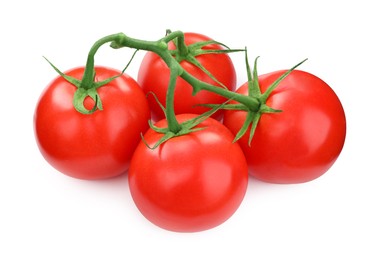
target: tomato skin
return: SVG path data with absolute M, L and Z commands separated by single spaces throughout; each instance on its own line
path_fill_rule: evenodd
M 41 95 L 36 107 L 34 117 L 34 127 L 37 144 L 44 158 L 56 169 L 69 176 L 81 179 L 101 179 L 113 177 L 126 172 L 129 166 L 131 157 L 140 139 L 140 133 L 144 133 L 148 129 L 149 110 L 147 101 L 143 92 L 135 80 L 125 74 L 97 89 L 103 104 L 103 111 L 98 110 L 87 116 L 76 111 L 72 102 L 74 93 L 77 88 L 59 76 L 49 84 Z M 101 81 L 121 73 L 111 68 L 96 66 L 96 81 Z M 84 71 L 84 67 L 78 67 L 65 73 L 75 78 L 81 79 Z M 94 105 L 94 101 L 88 98 L 83 103 L 90 110 Z
M 169 68 L 159 56 L 152 52 L 147 52 L 142 61 L 140 67 L 137 80 L 141 87 L 145 93 L 153 92 L 164 106 L 166 105 L 166 95 L 168 87 L 170 72 Z M 176 83 L 174 99 L 174 107 L 176 114 L 190 113 L 201 114 L 209 110 L 209 108 L 195 105 L 202 104 L 220 104 L 226 101 L 226 99 L 214 93 L 206 91 L 199 91 L 194 97 L 192 94 L 193 87 L 179 76 Z M 236 74 L 234 66 L 230 57 L 226 54 L 206 54 L 196 56 L 196 58 L 210 73 L 230 90 L 234 91 L 236 87 Z M 179 63 L 184 69 L 199 80 L 218 86 L 220 85 L 213 80 L 200 69 L 187 61 L 184 60 Z M 156 121 L 164 118 L 164 114 L 153 96 L 149 96 L 148 100 L 152 113 L 152 118 Z M 185 37 L 185 44 L 188 45 L 198 42 L 212 40 L 209 37 L 195 33 L 184 33 Z M 203 47 L 203 49 L 223 49 L 220 45 L 213 44 Z M 223 112 L 220 110 L 211 117 L 221 119 Z M 168 46 L 171 50 L 175 49 L 174 43 L 169 42 Z
M 307 72 L 296 70 L 289 74 L 271 94 L 266 103 L 269 107 L 282 110 L 280 113 L 268 114 L 263 114 L 259 122 L 250 147 L 248 145 L 248 132 L 239 141 L 248 162 L 250 175 L 263 181 L 274 183 L 300 183 L 310 181 L 321 176 L 333 165 L 343 148 L 346 132 L 346 120 L 344 110 L 339 99 L 332 89 L 321 79 Z M 235 135 L 241 127 L 246 116 L 246 112 L 240 111 L 226 111 L 224 119 L 224 123 Z M 285 70 L 259 76 L 260 91 L 264 92 Z M 247 82 L 236 91 L 247 95 Z
M 198 126 L 208 128 L 170 139 L 154 150 L 149 149 L 142 141 L 138 146 L 132 159 L 128 175 L 131 195 L 138 208 L 147 219 L 158 226 L 165 229 L 178 232 L 196 232 L 212 228 L 226 221 L 237 209 L 242 201 L 247 189 L 248 173 L 247 165 L 242 151 L 237 143 L 231 143 L 234 137 L 226 127 L 214 119 L 209 118 Z M 155 144 L 162 135 L 150 129 L 145 133 L 145 140 L 150 145 Z M 179 123 L 195 116 L 190 114 L 177 115 Z M 156 124 L 161 127 L 167 125 L 165 119 Z

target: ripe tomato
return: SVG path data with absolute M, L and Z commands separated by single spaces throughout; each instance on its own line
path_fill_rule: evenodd
M 160 227 L 168 230 L 180 232 L 195 232 L 212 228 L 226 221 L 238 208 L 246 192 L 248 177 L 248 168 L 242 151 L 238 144 L 232 142 L 234 137 L 228 129 L 217 120 L 208 118 L 197 126 L 207 128 L 170 139 L 153 150 L 148 148 L 144 142 L 140 142 L 132 158 L 131 164 L 128 175 L 131 195 L 141 213 L 150 221 Z M 146 133 L 144 139 L 152 147 L 163 135 L 150 129 Z M 190 114 L 177 115 L 178 122 L 182 122 L 195 116 Z M 157 123 L 157 127 L 167 127 L 166 119 Z
M 267 106 L 283 111 L 278 113 L 262 114 L 250 146 L 248 144 L 248 131 L 239 141 L 248 162 L 250 174 L 258 179 L 268 182 L 277 183 L 298 183 L 310 181 L 324 174 L 333 164 L 339 155 L 343 147 L 346 133 L 346 123 L 344 111 L 339 99 L 332 89 L 321 79 L 309 73 L 297 70 L 293 70 L 278 86 L 267 99 Z M 224 123 L 235 135 L 241 127 L 246 117 L 246 112 L 229 110 L 225 112 Z M 262 94 L 284 71 L 277 71 L 259 77 L 259 83 Z M 247 84 L 246 83 L 236 91 L 248 95 Z
M 143 92 L 135 80 L 125 74 L 97 89 L 103 105 L 103 110 L 98 110 L 87 116 L 76 111 L 73 105 L 73 95 L 77 88 L 59 76 L 49 84 L 42 94 L 35 109 L 34 122 L 35 136 L 40 150 L 45 159 L 54 167 L 61 172 L 70 176 L 82 179 L 101 179 L 116 176 L 125 172 L 128 168 L 132 154 L 140 139 L 140 133 L 144 133 L 148 129 L 149 110 L 147 101 Z M 101 81 L 121 73 L 116 70 L 99 66 L 95 67 L 96 75 L 96 81 Z M 69 71 L 65 74 L 81 80 L 84 70 L 83 66 Z M 83 104 L 90 110 L 94 105 L 94 101 L 88 97 Z
M 152 52 L 148 52 L 144 57 L 140 66 L 137 80 L 141 87 L 145 93 L 153 92 L 161 103 L 165 106 L 166 102 L 166 95 L 169 81 L 170 71 L 168 67 L 158 55 Z M 174 106 L 176 114 L 189 113 L 201 114 L 210 109 L 208 108 L 194 105 L 203 104 L 220 104 L 226 101 L 226 99 L 214 93 L 206 91 L 199 91 L 194 97 L 192 94 L 193 87 L 182 78 L 178 78 L 175 89 L 174 102 Z M 216 79 L 229 89 L 234 91 L 236 86 L 236 74 L 234 66 L 228 54 L 203 54 L 195 57 Z M 184 69 L 199 80 L 218 86 L 221 86 L 199 68 L 184 59 L 180 64 Z M 149 96 L 148 100 L 152 113 L 152 118 L 157 121 L 164 118 L 164 113 L 153 96 Z M 201 41 L 207 41 L 212 40 L 208 37 L 200 34 L 192 33 L 184 33 L 186 46 Z M 223 48 L 220 45 L 212 44 L 204 47 L 201 49 L 214 49 L 219 50 Z M 220 119 L 222 115 L 221 110 L 214 114 L 214 118 Z M 176 49 L 174 43 L 170 41 L 168 46 L 170 50 Z

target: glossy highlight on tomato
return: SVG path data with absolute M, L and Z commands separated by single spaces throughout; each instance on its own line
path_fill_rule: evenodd
M 328 84 L 316 76 L 304 71 L 294 70 L 287 76 L 271 94 L 267 101 L 267 105 L 272 108 L 282 110 L 282 112 L 263 114 L 259 122 L 250 146 L 248 144 L 248 131 L 238 142 L 243 150 L 249 166 L 249 171 L 252 176 L 263 181 L 275 183 L 300 183 L 310 181 L 321 176 L 332 166 L 338 157 L 343 147 L 346 134 L 346 120 L 344 110 L 338 97 Z M 239 131 L 246 117 L 246 111 L 225 111 L 224 124 L 235 134 Z M 286 71 L 277 71 L 259 76 L 259 83 L 262 93 L 277 79 Z M 248 95 L 247 82 L 236 91 Z
M 170 70 L 166 63 L 156 54 L 152 52 L 147 52 L 142 61 L 140 67 L 137 80 L 143 90 L 146 94 L 153 92 L 161 104 L 166 105 L 166 97 L 170 74 Z M 191 113 L 202 114 L 210 109 L 203 106 L 197 106 L 200 104 L 220 104 L 226 101 L 226 98 L 208 91 L 202 90 L 193 96 L 193 87 L 182 78 L 178 77 L 175 88 L 174 107 L 176 114 Z M 202 54 L 195 57 L 212 75 L 228 89 L 234 91 L 236 87 L 236 74 L 234 66 L 231 59 L 226 53 L 223 54 Z M 184 59 L 180 64 L 182 68 L 201 81 L 211 84 L 222 87 L 199 68 Z M 152 118 L 156 121 L 164 118 L 164 113 L 153 96 L 149 96 L 148 100 L 152 113 Z M 194 33 L 184 33 L 184 41 L 187 46 L 194 43 L 211 40 L 212 39 L 202 34 Z M 201 49 L 211 49 L 220 50 L 224 48 L 216 44 L 210 44 Z M 213 115 L 214 118 L 220 119 L 222 115 L 222 109 Z M 170 50 L 176 49 L 174 42 L 169 42 L 168 46 Z
M 48 85 L 40 97 L 35 110 L 34 119 L 34 127 L 37 144 L 44 158 L 56 169 L 69 176 L 81 179 L 102 179 L 117 176 L 126 172 L 129 166 L 131 157 L 140 139 L 140 134 L 147 130 L 150 113 L 146 98 L 136 81 L 124 73 L 104 86 L 97 89 L 103 105 L 103 110 L 97 110 L 92 114 L 87 115 L 78 112 L 73 105 L 73 98 L 76 87 L 59 76 Z M 120 71 L 111 68 L 96 66 L 96 81 L 101 81 L 120 74 Z M 84 71 L 84 67 L 78 67 L 67 72 L 66 75 L 81 79 Z M 94 101 L 87 97 L 83 105 L 90 110 L 94 105 Z
M 133 156 L 128 174 L 130 190 L 133 200 L 140 211 L 149 221 L 162 228 L 173 231 L 182 232 L 195 232 L 209 229 L 219 225 L 231 217 L 241 204 L 247 188 L 248 172 L 246 161 L 240 146 L 232 141 L 234 137 L 226 127 L 213 118 L 209 118 L 197 126 L 205 129 L 184 135 L 171 138 L 153 150 L 147 147 L 144 142 L 140 142 Z M 144 138 L 147 144 L 152 146 L 163 136 L 150 128 L 146 133 Z M 182 122 L 195 116 L 190 114 L 177 115 L 178 122 Z M 159 127 L 167 126 L 166 119 L 155 124 Z

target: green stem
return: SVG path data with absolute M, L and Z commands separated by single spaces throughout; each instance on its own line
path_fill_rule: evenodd
M 248 108 L 253 112 L 255 112 L 259 111 L 260 103 L 260 102 L 257 98 L 241 94 L 222 88 L 215 86 L 199 80 L 184 70 L 181 76 L 182 78 L 189 83 L 193 87 L 195 92 L 199 91 L 200 90 L 206 90 L 236 101 L 244 105 Z
M 92 87 L 94 80 L 95 73 L 94 66 L 94 57 L 99 48 L 106 43 L 114 41 L 118 36 L 119 38 L 119 34 L 114 34 L 102 38 L 95 42 L 93 46 L 91 48 L 88 54 L 87 61 L 81 84 L 80 83 L 80 88 L 89 89 Z
M 167 43 L 175 39 L 177 40 L 176 44 L 177 44 L 178 55 L 182 57 L 186 57 L 188 53 L 188 48 L 184 41 L 184 33 L 181 31 L 177 31 L 173 32 L 170 32 L 166 37 L 162 38 L 163 41 Z
M 184 34 L 181 32 L 179 32 L 177 38 L 177 46 L 176 46 L 178 51 L 178 55 L 181 57 L 186 57 L 188 53 L 188 48 L 184 41 Z
M 256 98 L 236 93 L 237 92 L 226 90 L 228 89 L 218 87 L 199 80 L 187 72 L 188 71 L 183 70 L 180 76 L 192 86 L 194 90 L 194 94 L 201 90 L 206 90 L 217 94 L 227 98 L 232 99 L 244 105 L 254 112 L 259 110 L 260 104 L 259 100 Z M 164 38 L 165 42 L 168 42 L 173 39 L 177 38 L 177 47 L 180 56 L 186 56 L 188 52 L 188 49 L 184 42 L 184 33 L 180 31 L 176 31 L 171 33 Z M 166 63 L 167 65 L 172 63 L 173 65 L 175 59 L 170 55 L 166 57 L 166 55 L 162 53 L 157 53 Z M 175 63 L 179 65 L 181 69 L 181 67 L 178 62 Z M 172 68 L 170 65 L 169 67 L 171 70 Z
M 178 76 L 180 75 L 181 67 L 175 66 L 171 66 L 169 84 L 166 96 L 166 117 L 168 125 L 168 130 L 171 132 L 175 133 L 175 134 L 179 132 L 182 128 L 178 121 L 177 121 L 174 109 L 174 92 L 177 79 Z
M 172 40 L 176 38 L 178 39 L 178 47 L 184 45 L 183 50 L 187 48 L 184 43 L 184 33 L 180 31 L 176 31 L 169 34 L 165 37 L 158 41 L 146 41 L 134 39 L 122 34 L 122 36 L 117 43 L 117 47 L 126 47 L 146 50 L 147 51 L 151 51 L 159 55 L 168 66 L 171 70 L 175 66 L 181 66 L 169 52 L 167 48 L 161 48 L 165 46 L 161 42 L 167 43 Z M 191 85 L 194 89 L 195 93 L 201 90 L 206 90 L 220 95 L 229 99 L 232 99 L 244 105 L 254 112 L 259 110 L 260 103 L 257 98 L 251 97 L 233 92 L 226 89 L 215 86 L 199 80 L 191 75 L 187 71 L 183 70 L 180 74 L 180 78 L 181 77 Z
M 106 37 L 98 41 L 103 42 L 110 41 L 113 37 L 112 47 L 115 48 L 127 47 L 136 49 L 140 49 L 153 52 L 160 56 L 167 65 L 170 70 L 176 70 L 176 72 L 172 73 L 170 77 L 170 84 L 178 76 L 182 77 L 186 81 L 193 87 L 195 93 L 201 90 L 206 90 L 236 101 L 246 106 L 252 111 L 259 111 L 260 103 L 257 98 L 236 93 L 201 81 L 194 77 L 186 71 L 182 69 L 178 70 L 180 65 L 170 53 L 168 49 L 167 43 L 174 39 L 178 39 L 178 48 L 184 52 L 187 48 L 184 43 L 184 34 L 180 31 L 176 31 L 170 33 L 158 41 L 148 41 L 131 38 L 122 33 Z M 168 101 L 172 101 L 174 96 L 170 94 Z M 166 107 L 171 107 L 171 104 L 167 104 Z M 168 89 L 173 92 L 173 87 Z M 178 127 L 173 126 L 173 130 Z M 172 114 L 172 111 L 168 112 Z M 175 126 L 175 123 L 171 124 Z M 174 121 L 173 117 L 171 120 Z

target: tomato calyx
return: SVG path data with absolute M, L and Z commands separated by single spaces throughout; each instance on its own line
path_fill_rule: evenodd
M 258 100 L 260 104 L 258 111 L 253 111 L 249 109 L 244 123 L 241 128 L 236 135 L 234 141 L 238 141 L 247 131 L 250 128 L 248 143 L 249 146 L 251 146 L 252 139 L 254 135 L 256 129 L 262 115 L 266 113 L 278 113 L 282 111 L 277 109 L 270 107 L 266 105 L 267 100 L 273 91 L 279 84 L 283 80 L 295 69 L 308 59 L 305 59 L 288 70 L 284 73 L 272 83 L 264 93 L 262 93 L 259 84 L 257 67 L 257 63 L 259 56 L 254 61 L 253 75 L 252 75 L 246 51 L 246 55 L 245 57 L 246 63 L 246 67 L 248 78 L 248 96 L 255 96 Z
M 101 81 L 95 81 L 96 72 L 95 71 L 94 57 L 97 51 L 100 47 L 106 43 L 111 42 L 118 38 L 120 38 L 122 34 L 113 34 L 96 41 L 90 50 L 88 56 L 87 61 L 83 75 L 82 79 L 78 79 L 67 75 L 61 71 L 54 65 L 45 57 L 46 60 L 58 74 L 68 82 L 77 88 L 74 94 L 73 101 L 73 105 L 75 109 L 79 112 L 83 114 L 91 114 L 98 110 L 103 110 L 101 99 L 97 91 L 97 89 L 109 83 L 113 80 L 121 76 L 125 71 L 129 65 L 135 54 L 138 50 L 135 51 L 130 60 L 124 69 L 117 75 L 106 79 Z M 94 102 L 94 106 L 90 109 L 87 109 L 84 105 L 84 101 L 87 97 L 91 98 Z
M 84 85 L 82 80 L 69 76 L 63 73 L 48 60 L 45 58 L 48 62 L 60 76 L 73 85 L 78 88 L 77 89 L 74 94 L 73 101 L 73 105 L 75 109 L 79 112 L 83 114 L 90 114 L 94 113 L 97 109 L 99 110 L 103 110 L 102 103 L 99 94 L 97 93 L 97 89 L 102 86 L 108 83 L 120 75 L 109 78 L 103 81 L 97 82 L 92 82 L 88 85 Z M 84 101 L 88 96 L 94 101 L 94 105 L 91 109 L 87 109 L 84 105 Z
M 281 81 L 285 79 L 290 73 L 307 60 L 305 59 L 294 66 L 288 70 L 284 73 L 272 83 L 264 93 L 262 93 L 259 84 L 257 67 L 257 63 L 259 56 L 255 58 L 253 72 L 251 72 L 246 49 L 245 55 L 246 67 L 248 79 L 248 95 L 254 102 L 258 102 L 258 106 L 254 105 L 255 106 L 249 107 L 246 103 L 228 104 L 224 105 L 221 109 L 232 110 L 241 110 L 247 112 L 245 121 L 240 129 L 235 136 L 234 143 L 244 136 L 250 127 L 248 143 L 250 147 L 256 129 L 260 120 L 261 116 L 266 113 L 279 113 L 283 111 L 273 108 L 266 105 L 267 100 L 275 88 L 279 85 Z M 212 107 L 216 105 L 214 105 L 207 105 Z
M 150 128 L 159 133 L 164 135 L 152 146 L 149 145 L 144 138 L 144 137 L 141 133 L 141 138 L 145 145 L 150 149 L 154 150 L 163 143 L 167 141 L 172 138 L 188 134 L 205 129 L 204 127 L 196 127 L 205 120 L 213 115 L 219 109 L 227 103 L 225 103 L 214 107 L 210 110 L 204 113 L 193 118 L 183 122 L 179 124 L 179 127 L 176 132 L 171 130 L 170 129 L 170 121 L 168 117 L 166 117 L 167 122 L 169 127 L 159 127 L 155 126 L 151 120 L 148 121 Z M 156 100 L 159 104 L 166 114 L 166 110 L 163 105 L 159 103 L 158 99 L 154 96 Z
M 173 99 L 167 98 L 171 100 L 167 102 L 167 109 L 160 102 L 154 92 L 149 92 L 148 95 L 152 95 L 160 107 L 163 111 L 167 122 L 167 127 L 158 127 L 154 125 L 151 119 L 148 120 L 148 123 L 151 129 L 158 133 L 163 134 L 163 136 L 152 146 L 149 145 L 144 138 L 143 134 L 141 132 L 141 138 L 144 143 L 148 148 L 153 150 L 165 142 L 172 138 L 188 134 L 193 132 L 200 131 L 204 129 L 204 127 L 196 127 L 205 120 L 213 115 L 217 111 L 227 104 L 230 100 L 218 105 L 213 106 L 210 110 L 193 118 L 188 120 L 181 123 L 180 124 L 176 118 L 178 116 L 174 113 L 173 104 Z M 168 91 L 168 96 L 173 96 L 173 88 L 171 84 L 171 91 Z
M 180 63 L 183 61 L 186 61 L 199 68 L 208 76 L 214 81 L 225 89 L 228 88 L 221 82 L 200 63 L 196 58 L 196 57 L 200 55 L 213 54 L 225 54 L 229 53 L 245 51 L 244 49 L 232 49 L 226 45 L 220 42 L 213 40 L 195 42 L 195 43 L 187 45 L 184 42 L 184 37 L 180 38 L 178 37 L 171 40 L 175 46 L 177 48 L 173 50 L 169 50 L 170 54 L 174 57 L 177 62 Z M 211 45 L 220 45 L 226 49 L 202 49 L 205 47 Z M 166 34 L 172 33 L 170 30 L 166 30 Z

